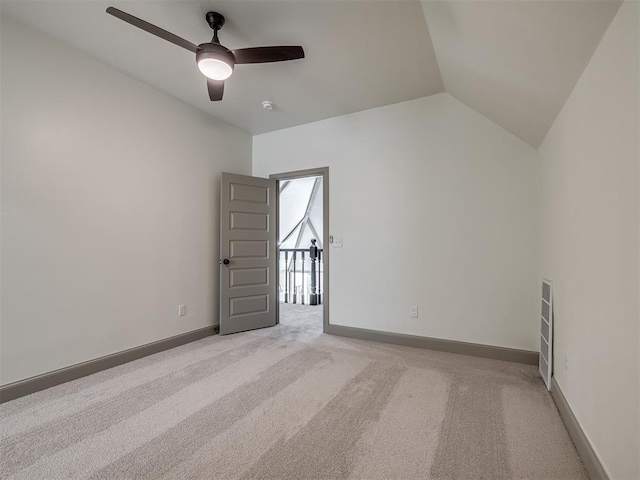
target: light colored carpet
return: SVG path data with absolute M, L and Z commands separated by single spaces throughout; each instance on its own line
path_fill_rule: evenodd
M 211 337 L 4 404 L 0 406 L 1 452 L 0 478 L 31 479 L 211 479 L 215 478 L 316 479 L 583 479 L 587 476 L 549 395 L 544 388 L 535 367 L 323 335 L 319 308 L 291 305 L 282 310 L 282 323 L 277 327 L 223 337 Z

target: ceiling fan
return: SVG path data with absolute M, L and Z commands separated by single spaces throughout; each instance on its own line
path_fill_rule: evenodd
M 230 77 L 236 64 L 268 63 L 300 59 L 305 57 L 303 48 L 299 46 L 269 46 L 246 48 L 231 50 L 220 44 L 218 37 L 218 32 L 226 22 L 224 16 L 216 12 L 208 12 L 205 17 L 207 22 L 214 32 L 211 42 L 196 45 L 182 38 L 143 20 L 113 7 L 107 7 L 106 12 L 126 22 L 196 54 L 196 61 L 199 69 L 207 78 L 208 93 L 211 101 L 218 101 L 222 99 L 224 90 L 224 80 Z

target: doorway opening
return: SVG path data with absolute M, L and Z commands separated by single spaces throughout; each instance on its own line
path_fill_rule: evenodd
M 269 178 L 277 179 L 277 278 L 278 322 L 285 328 L 291 329 L 304 335 L 313 336 L 324 332 L 328 323 L 328 168 L 321 168 L 273 175 Z

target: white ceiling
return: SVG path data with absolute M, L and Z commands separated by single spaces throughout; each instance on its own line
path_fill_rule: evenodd
M 312 0 L 270 1 L 226 0 L 120 1 L 85 0 L 13 1 L 1 0 L 2 12 L 72 46 L 113 67 L 253 134 L 261 133 L 439 93 L 446 91 L 534 146 L 539 145 L 571 91 L 620 5 L 619 0 L 537 0 L 435 1 L 399 0 Z M 262 65 L 239 65 L 227 83 L 223 102 L 209 102 L 204 77 L 198 72 L 193 54 L 123 22 L 104 12 L 110 4 L 196 43 L 209 42 L 212 32 L 204 20 L 205 11 L 217 10 L 228 18 L 220 34 L 222 44 L 230 48 L 297 43 L 305 47 L 306 59 L 288 62 Z M 276 109 L 265 112 L 259 104 L 266 99 L 275 101 Z
M 21 0 L 2 2 L 3 12 L 91 55 L 101 61 L 251 133 L 256 134 L 421 97 L 444 91 L 440 74 L 420 3 L 401 1 L 210 1 L 80 1 L 76 0 L 37 2 Z M 196 67 L 194 54 L 132 26 L 104 12 L 110 4 L 197 44 L 210 41 L 212 33 L 204 18 L 206 11 L 215 10 L 225 15 L 227 21 L 220 33 L 221 43 L 231 49 L 263 45 L 298 44 L 304 47 L 306 56 L 303 60 L 261 65 L 239 65 L 225 86 L 224 99 L 220 102 L 209 102 L 205 79 Z M 271 111 L 262 110 L 261 101 L 271 99 L 277 107 Z

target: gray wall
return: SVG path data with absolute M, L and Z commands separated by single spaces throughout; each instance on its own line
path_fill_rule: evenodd
M 570 406 L 611 478 L 640 478 L 640 421 L 639 294 L 640 138 L 639 14 L 637 2 L 626 2 L 621 7 L 571 95 L 539 149 L 540 274 L 554 280 L 554 314 L 554 375 Z
M 0 382 L 4 384 L 202 327 L 217 322 L 219 172 L 251 173 L 251 136 L 105 66 L 80 53 L 5 17 L 2 21 L 2 148 L 2 246 L 1 359 Z M 187 316 L 178 318 L 177 304 L 187 304 Z
M 254 137 L 253 172 L 257 176 L 324 166 L 330 167 L 330 235 L 343 237 L 344 248 L 331 247 L 330 320 L 333 324 L 531 350 L 537 350 L 538 314 L 535 149 L 447 94 L 442 94 L 352 114 Z M 419 306 L 419 318 L 409 318 L 409 306 Z

